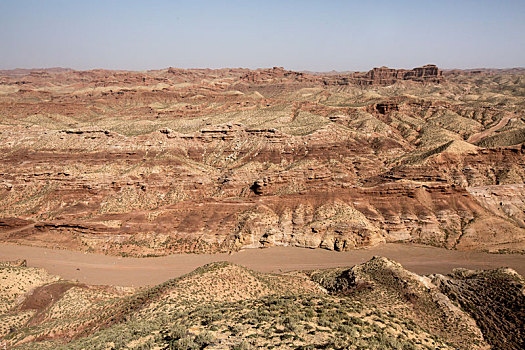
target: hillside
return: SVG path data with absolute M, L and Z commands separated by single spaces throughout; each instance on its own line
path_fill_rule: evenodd
M 492 346 L 499 349 L 520 349 L 523 345 L 523 278 L 511 269 L 503 269 L 482 271 L 456 270 L 450 275 L 418 276 L 387 258 L 375 257 L 369 261 L 353 267 L 278 274 L 261 274 L 231 263 L 221 262 L 205 265 L 186 275 L 151 288 L 137 289 L 85 285 L 48 275 L 44 270 L 21 266 L 0 266 L 0 277 L 3 281 L 0 297 L 4 304 L 0 312 L 2 338 L 14 349 L 109 349 L 250 349 L 254 348 L 287 349 L 488 349 Z M 498 282 L 487 289 L 487 280 Z

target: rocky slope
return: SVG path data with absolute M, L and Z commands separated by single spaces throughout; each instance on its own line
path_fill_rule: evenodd
M 282 69 L 170 69 L 142 72 L 53 70 L 0 72 L 0 241 L 126 255 L 159 255 L 177 252 L 215 252 L 276 245 L 291 245 L 346 250 L 394 241 L 421 243 L 462 250 L 517 251 L 525 250 L 524 199 L 525 159 L 524 76 L 521 71 L 484 71 L 479 74 L 453 72 L 444 77 L 436 67 L 431 65 L 411 70 L 375 69 L 368 73 L 313 74 Z
M 4 281 L 0 290 L 0 335 L 13 349 L 103 349 L 112 348 L 141 349 L 145 348 L 168 349 L 241 349 L 264 348 L 287 349 L 293 348 L 338 349 L 520 349 L 523 345 L 523 307 L 524 303 L 523 278 L 511 269 L 479 271 L 456 270 L 450 275 L 418 276 L 395 262 L 379 256 L 354 267 L 281 274 L 260 274 L 237 265 L 221 262 L 203 266 L 189 274 L 154 287 L 137 290 L 126 288 L 85 285 L 51 276 L 42 270 L 23 266 L 0 266 L 0 278 Z

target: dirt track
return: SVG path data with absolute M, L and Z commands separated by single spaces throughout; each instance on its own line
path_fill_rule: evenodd
M 485 253 L 454 251 L 437 248 L 412 245 L 388 244 L 369 249 L 346 252 L 336 252 L 318 249 L 310 249 L 290 247 L 281 247 L 247 250 L 230 255 L 224 254 L 194 254 L 174 255 L 156 258 L 124 258 L 79 252 L 4 244 L 0 244 L 0 261 L 6 260 L 27 259 L 28 266 L 41 267 L 66 279 L 75 279 L 88 284 L 103 284 L 129 286 L 139 286 L 154 285 L 189 272 L 196 268 L 209 262 L 227 260 L 261 272 L 275 272 L 305 269 L 327 268 L 339 266 L 351 266 L 365 261 L 375 255 L 385 256 L 399 262 L 408 269 L 419 274 L 440 273 L 449 273 L 453 268 L 460 267 L 476 269 L 485 269 L 509 266 L 525 276 L 525 255 L 515 254 L 498 255 Z

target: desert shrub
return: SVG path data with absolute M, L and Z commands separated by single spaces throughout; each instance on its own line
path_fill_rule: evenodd
M 206 346 L 214 342 L 215 341 L 215 337 L 210 332 L 206 331 L 204 331 L 196 336 L 195 339 L 195 343 L 196 343 L 201 346 L 201 348 Z
M 252 346 L 246 341 L 244 340 L 237 344 L 232 347 L 232 350 L 248 350 L 252 349 Z
M 200 349 L 200 346 L 196 343 L 194 341 L 192 337 L 188 336 L 184 337 L 175 341 L 170 344 L 170 349 L 175 350 L 195 350 Z
M 405 350 L 415 350 L 419 348 L 413 344 L 409 342 L 404 344 L 403 345 L 402 349 Z
M 202 316 L 203 318 L 202 324 L 205 325 L 207 325 L 219 320 L 223 317 L 217 313 L 213 312 L 208 312 Z
M 318 320 L 318 324 L 323 327 L 330 327 L 332 324 L 331 320 L 328 318 L 324 316 L 321 316 Z
M 351 326 L 346 324 L 340 324 L 337 326 L 337 330 L 340 332 L 348 334 L 353 334 L 356 332 L 354 327 Z
M 280 339 L 283 340 L 292 339 L 295 337 L 291 334 L 286 333 L 281 335 L 280 334 Z
M 170 333 L 171 337 L 175 339 L 180 339 L 187 335 L 187 330 L 185 326 L 178 324 L 176 324 L 171 328 Z
M 240 325 L 236 324 L 232 326 L 230 326 L 230 330 L 233 335 L 237 335 L 242 333 L 243 329 L 244 328 Z
M 295 332 L 298 330 L 298 323 L 299 321 L 297 317 L 293 316 L 289 316 L 284 319 L 283 324 L 287 330 Z
M 264 329 L 263 333 L 266 338 L 270 338 L 273 336 L 273 332 L 272 329 L 268 328 L 267 328 L 265 329 Z
M 362 326 L 364 323 L 365 322 L 361 319 L 357 317 L 351 316 L 350 315 L 349 322 L 350 322 L 356 325 Z

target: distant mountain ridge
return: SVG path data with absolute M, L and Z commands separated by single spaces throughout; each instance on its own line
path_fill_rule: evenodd
M 51 67 L 53 68 L 30 68 L 32 69 L 21 68 L 2 70 L 0 70 L 0 75 L 3 76 L 16 77 L 20 77 L 31 74 L 32 72 L 36 72 L 57 73 L 70 72 L 74 70 L 70 68 L 55 67 Z

